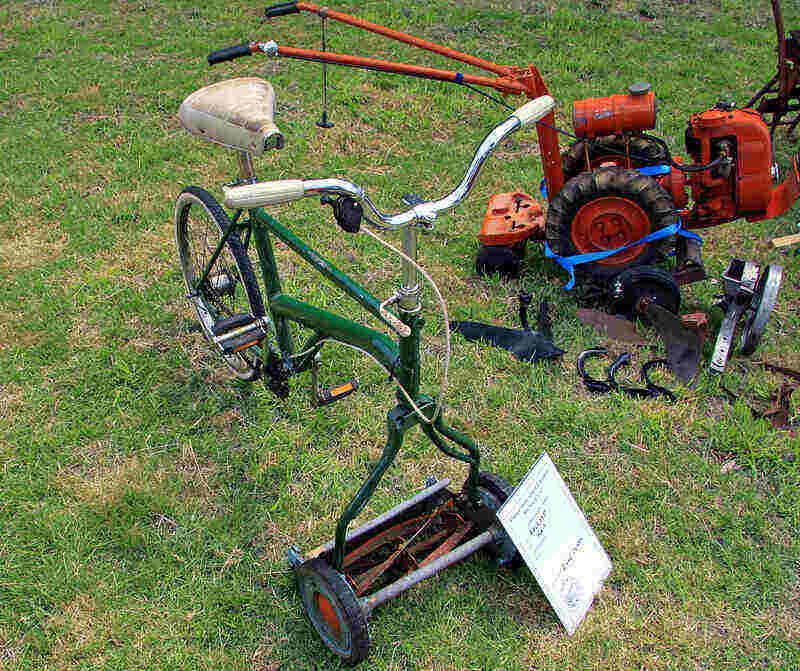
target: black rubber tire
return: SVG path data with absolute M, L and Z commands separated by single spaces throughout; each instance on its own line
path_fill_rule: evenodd
M 626 137 L 621 135 L 601 137 L 592 140 L 584 139 L 574 142 L 563 156 L 562 161 L 565 182 L 581 173 L 589 171 L 592 162 L 599 158 L 606 156 L 615 156 L 619 158 L 621 167 L 625 167 L 628 153 L 631 157 L 631 168 L 635 168 L 659 164 L 664 160 L 662 147 L 651 139 L 635 136 L 629 137 L 629 146 L 626 150 Z M 586 166 L 586 148 L 588 144 L 590 166 Z
M 176 245 L 188 295 L 198 294 L 192 301 L 205 337 L 210 343 L 214 343 L 211 328 L 218 320 L 244 313 L 260 316 L 265 315 L 263 299 L 249 258 L 242 245 L 238 232 L 232 233 L 208 277 L 223 278 L 228 287 L 224 293 L 214 290 L 208 280 L 204 287 L 196 287 L 207 263 L 212 256 L 231 220 L 214 197 L 202 188 L 190 186 L 184 189 L 176 200 L 174 215 Z M 220 347 L 214 345 L 230 369 L 242 380 L 253 380 L 260 374 L 260 348 L 252 347 L 232 355 L 223 355 Z
M 486 491 L 494 497 L 499 503 L 498 509 L 513 493 L 514 487 L 502 477 L 487 471 L 483 471 L 479 473 L 478 482 L 478 488 Z M 513 557 L 510 561 L 510 567 L 514 568 L 522 564 L 522 558 L 519 552 L 515 552 Z M 498 546 L 489 548 L 496 554 L 500 554 L 502 550 Z
M 328 648 L 348 665 L 356 665 L 368 656 L 370 641 L 366 618 L 356 595 L 344 577 L 333 569 L 321 557 L 302 563 L 295 571 L 299 591 L 307 615 L 318 634 Z M 320 608 L 316 595 L 321 595 L 329 604 L 341 630 L 339 636 L 328 623 Z
M 520 257 L 511 246 L 481 246 L 476 257 L 476 273 L 480 276 L 488 276 L 496 273 L 505 278 L 515 278 L 519 276 L 521 261 Z
M 487 471 L 483 471 L 479 473 L 478 486 L 486 489 L 499 499 L 501 505 L 510 497 L 513 492 L 514 488 L 510 483 L 500 476 Z
M 558 195 L 551 201 L 547 214 L 545 235 L 549 248 L 559 256 L 566 257 L 588 251 L 577 249 L 572 240 L 572 225 L 581 207 L 593 200 L 606 197 L 617 197 L 630 200 L 641 208 L 649 219 L 650 233 L 676 222 L 673 198 L 652 178 L 636 171 L 616 167 L 600 168 L 592 173 L 584 172 L 568 181 Z M 617 265 L 592 262 L 575 267 L 576 273 L 587 274 L 602 278 L 614 276 L 625 268 L 651 263 L 663 246 L 661 240 L 646 245 L 636 257 Z
M 681 299 L 680 289 L 670 273 L 660 268 L 653 266 L 638 266 L 624 271 L 610 281 L 611 293 L 614 298 L 612 306 L 616 313 L 633 314 L 640 298 L 647 297 L 661 307 L 677 315 L 680 309 Z M 617 293 L 621 294 L 620 298 L 615 297 Z

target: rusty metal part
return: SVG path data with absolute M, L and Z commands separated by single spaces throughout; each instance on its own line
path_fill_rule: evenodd
M 615 340 L 638 345 L 646 344 L 646 340 L 636 332 L 634 323 L 628 320 L 613 316 L 605 312 L 599 310 L 580 308 L 577 312 L 578 319 L 583 323 L 593 327 L 599 332 Z
M 771 115 L 770 131 L 772 135 L 778 126 L 788 126 L 787 132 L 791 135 L 800 121 L 800 31 L 790 31 L 788 40 L 785 34 L 780 0 L 771 0 L 778 45 L 778 65 L 776 74 L 746 103 L 745 107 L 752 107 L 758 102 L 758 111 L 763 115 Z M 776 97 L 765 97 L 772 95 Z
M 460 545 L 450 552 L 410 573 L 371 595 L 361 598 L 360 602 L 363 613 L 367 616 L 378 606 L 393 598 L 422 581 L 438 573 L 449 566 L 463 560 L 494 541 L 497 530 L 493 527 L 474 538 Z
M 759 415 L 763 418 L 769 419 L 775 429 L 786 429 L 791 428 L 789 420 L 791 409 L 791 397 L 793 392 L 799 388 L 797 384 L 790 382 L 784 382 L 778 392 L 773 395 L 773 406 Z
M 800 372 L 792 369 L 776 365 L 763 361 L 758 362 L 765 370 L 780 373 L 800 383 Z
M 673 313 L 654 303 L 650 303 L 645 310 L 645 314 L 653 326 L 660 334 L 665 344 L 669 366 L 678 379 L 688 384 L 696 377 L 699 371 L 704 339 L 699 330 L 685 327 L 680 318 Z
M 407 511 L 427 500 L 443 492 L 451 483 L 449 477 L 436 482 L 407 500 L 400 503 L 389 510 L 348 533 L 345 542 L 349 544 L 353 541 L 378 528 L 393 519 L 397 518 Z M 311 550 L 305 555 L 305 559 L 311 559 L 328 553 L 333 550 L 336 541 L 332 540 L 330 542 Z
M 696 282 L 705 280 L 707 275 L 703 266 L 686 265 L 675 269 L 672 274 L 675 283 L 679 286 L 684 286 Z
M 441 512 L 444 507 L 442 507 L 429 514 L 406 520 L 372 537 L 364 543 L 353 550 L 345 556 L 343 566 L 347 567 L 383 545 L 396 539 L 401 538 L 406 534 L 417 529 L 421 525 L 425 524 Z M 452 506 L 452 502 L 447 502 L 446 506 Z
M 454 549 L 458 544 L 472 529 L 475 524 L 471 521 L 467 521 L 456 530 L 446 541 L 419 563 L 420 567 L 427 565 L 445 555 Z
M 424 522 L 413 534 L 409 539 L 403 541 L 399 548 L 394 552 L 384 561 L 370 569 L 356 576 L 351 576 L 351 578 L 356 584 L 356 592 L 359 596 L 364 594 L 375 581 L 381 576 L 396 562 L 403 552 L 407 549 L 414 539 L 428 527 L 438 515 L 440 511 L 438 510 L 429 515 L 413 520 L 415 527 L 422 519 Z M 385 539 L 380 542 L 379 546 L 384 544 L 388 541 Z

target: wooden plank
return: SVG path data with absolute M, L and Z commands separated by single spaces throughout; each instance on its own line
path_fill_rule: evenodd
M 800 243 L 800 233 L 781 237 L 775 238 L 771 241 L 774 247 L 779 248 L 787 246 L 798 243 Z

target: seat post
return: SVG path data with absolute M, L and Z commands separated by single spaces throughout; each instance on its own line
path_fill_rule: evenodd
M 244 151 L 238 151 L 238 160 L 240 171 L 240 176 L 242 180 L 249 183 L 253 183 L 257 181 L 252 159 L 252 153 Z
M 404 258 L 402 261 L 402 270 L 403 274 L 400 292 L 400 308 L 403 312 L 410 313 L 418 312 L 421 308 L 420 299 L 420 287 L 418 273 L 415 267 Z M 413 224 L 404 229 L 403 235 L 403 251 L 410 258 L 416 261 L 417 255 L 417 228 Z

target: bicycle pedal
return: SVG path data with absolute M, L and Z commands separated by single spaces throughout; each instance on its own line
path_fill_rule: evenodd
M 354 379 L 347 382 L 328 389 L 315 389 L 315 405 L 319 407 L 329 405 L 348 396 L 353 392 L 358 389 L 358 383 Z
M 262 320 L 251 315 L 244 314 L 221 320 L 212 327 L 215 342 L 221 347 L 225 355 L 230 355 L 261 343 L 268 335 L 262 324 Z
M 358 389 L 358 383 L 354 379 L 347 382 L 328 389 L 320 389 L 318 385 L 318 373 L 319 363 L 321 356 L 319 352 L 313 357 L 311 369 L 312 393 L 312 406 L 319 407 L 329 405 L 346 397 Z
M 253 323 L 257 321 L 251 314 L 242 313 L 215 322 L 211 329 L 212 333 L 216 336 L 219 336 L 233 330 Z

